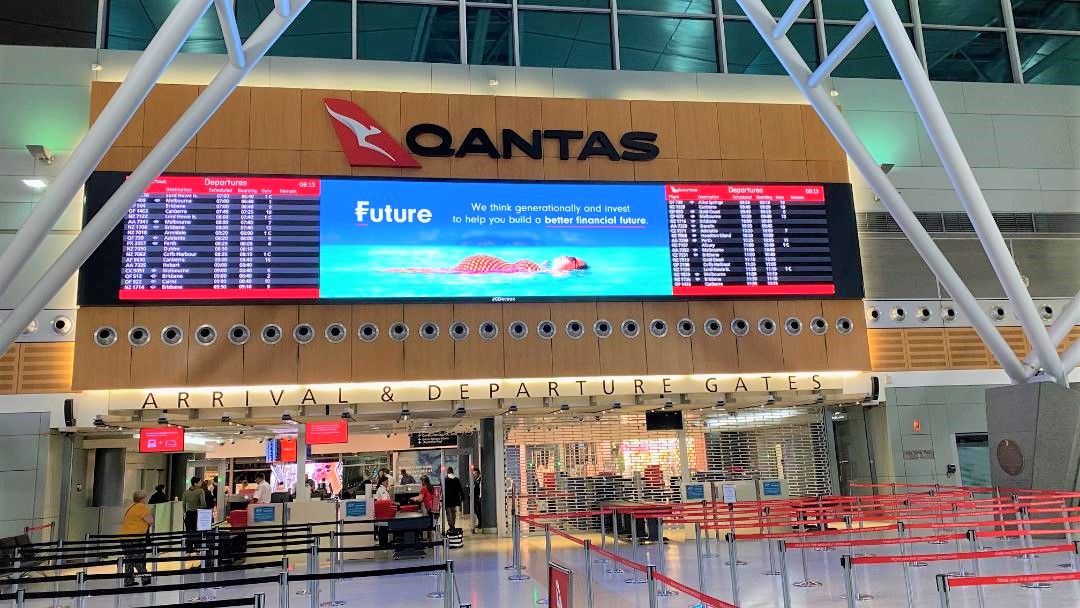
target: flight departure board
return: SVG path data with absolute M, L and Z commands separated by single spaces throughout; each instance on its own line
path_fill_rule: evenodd
M 850 185 L 840 184 L 599 183 L 168 175 L 159 177 L 133 205 L 122 224 L 84 266 L 80 279 L 80 303 L 258 301 L 528 301 L 635 298 L 862 297 L 862 280 Z M 91 216 L 127 176 L 101 171 L 87 184 L 87 215 Z

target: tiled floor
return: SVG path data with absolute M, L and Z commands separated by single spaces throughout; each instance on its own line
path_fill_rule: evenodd
M 466 548 L 452 551 L 462 603 L 479 608 L 525 608 L 546 595 L 544 584 L 544 537 L 538 535 L 523 542 L 523 562 L 530 581 L 509 582 L 512 543 L 487 537 L 466 537 Z M 425 597 L 435 589 L 439 579 L 424 573 L 392 577 L 354 579 L 338 583 L 337 598 L 353 608 L 442 608 L 443 600 Z M 609 573 L 611 564 L 585 564 L 581 548 L 558 538 L 553 545 L 553 559 L 575 571 L 574 606 L 586 607 L 585 567 L 591 566 L 593 579 L 593 606 L 600 608 L 649 607 L 646 585 L 625 583 L 630 574 Z M 781 577 L 763 575 L 770 561 L 760 542 L 739 543 L 738 557 L 748 564 L 738 568 L 741 607 L 782 608 Z M 823 584 L 816 588 L 790 588 L 792 605 L 801 608 L 844 607 L 844 581 L 840 565 L 840 552 L 806 552 L 808 577 Z M 1035 591 L 1012 586 L 984 587 L 986 608 L 1060 608 L 1080 606 L 1080 583 L 1055 583 L 1052 588 Z M 903 569 L 899 564 L 872 566 L 857 572 L 858 593 L 873 595 L 871 600 L 858 602 L 860 608 L 907 607 Z M 676 530 L 665 549 L 666 573 L 695 588 L 698 583 L 694 542 L 685 542 Z M 946 561 L 910 569 L 912 606 L 936 608 L 940 605 L 933 575 L 958 569 L 958 563 Z M 1069 554 L 1054 554 L 1027 561 L 1009 557 L 983 561 L 982 575 L 1024 573 L 1031 564 L 1041 572 L 1066 572 L 1056 565 L 1070 560 Z M 706 592 L 726 602 L 732 599 L 730 569 L 724 565 L 727 548 L 712 543 L 710 549 L 725 556 L 704 559 Z M 222 599 L 265 593 L 268 606 L 281 606 L 275 584 L 219 589 L 215 595 Z M 178 601 L 176 594 L 159 593 L 152 601 L 148 594 L 127 595 L 121 606 L 164 605 Z M 952 608 L 978 608 L 977 595 L 971 588 L 953 591 Z M 659 607 L 684 608 L 696 603 L 684 595 L 657 598 Z M 796 551 L 787 559 L 791 583 L 802 578 L 800 554 Z M 310 608 L 310 597 L 295 594 L 303 585 L 294 583 L 289 599 L 291 608 Z M 640 548 L 637 561 L 660 563 L 657 545 Z M 954 545 L 913 544 L 920 553 L 952 552 Z M 86 602 L 87 608 L 107 608 L 115 605 L 113 598 L 92 598 Z M 375 561 L 346 562 L 347 569 L 376 568 Z M 269 569 L 244 572 L 248 578 L 273 574 Z M 322 582 L 319 600 L 329 600 L 329 586 Z M 894 547 L 875 547 L 879 554 L 899 553 Z M 30 602 L 33 607 L 51 606 L 51 601 Z M 1007 545 L 994 543 L 995 548 L 1020 546 L 1016 540 Z M 620 544 L 620 554 L 627 556 L 632 548 Z M 417 562 L 398 562 L 392 565 L 413 565 Z M 163 577 L 161 583 L 177 582 Z

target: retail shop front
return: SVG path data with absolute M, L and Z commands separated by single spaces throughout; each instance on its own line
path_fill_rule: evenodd
M 440 479 L 447 468 L 482 471 L 480 515 L 486 529 L 509 530 L 510 513 L 592 508 L 602 501 L 699 499 L 736 491 L 739 499 L 836 492 L 837 477 L 831 427 L 834 415 L 873 396 L 855 218 L 844 155 L 810 108 L 798 105 L 562 99 L 241 87 L 162 176 L 145 185 L 125 219 L 81 270 L 73 375 L 77 410 L 96 427 L 84 430 L 84 445 L 135 447 L 158 430 L 181 427 L 184 438 L 165 452 L 199 454 L 180 468 L 221 478 L 236 494 L 258 473 L 287 479 L 267 453 L 268 443 L 297 441 L 293 479 L 301 502 L 308 492 L 295 473 L 316 464 L 336 472 L 326 496 L 340 495 L 371 470 L 415 467 Z M 94 217 L 196 92 L 194 85 L 160 85 L 154 91 L 87 185 L 87 217 Z M 344 423 L 348 436 L 306 448 L 305 432 L 329 423 Z M 116 90 L 116 83 L 97 82 L 92 89 L 92 119 Z M 428 444 L 439 432 L 454 439 L 454 446 Z

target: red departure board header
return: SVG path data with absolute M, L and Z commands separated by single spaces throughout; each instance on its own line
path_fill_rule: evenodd
M 245 177 L 191 176 L 160 176 L 146 190 L 146 194 L 235 195 L 280 196 L 320 196 L 321 180 L 316 178 L 275 178 Z
M 666 188 L 667 201 L 672 202 L 697 202 L 701 201 L 734 202 L 748 201 L 755 202 L 783 201 L 788 203 L 809 202 L 821 203 L 825 200 L 824 188 L 819 185 L 768 185 L 736 184 L 668 184 Z

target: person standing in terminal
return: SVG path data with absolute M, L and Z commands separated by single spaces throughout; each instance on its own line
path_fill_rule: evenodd
M 374 496 L 375 501 L 380 501 L 384 500 L 388 501 L 393 499 L 389 491 L 389 478 L 384 476 L 380 480 Z
M 416 484 L 415 478 L 407 472 L 407 470 L 403 468 L 401 471 L 399 485 L 412 485 Z
M 271 503 L 272 492 L 269 484 L 262 473 L 258 473 L 255 478 L 256 482 L 256 490 L 253 498 L 255 503 L 266 504 Z
M 474 519 L 473 533 L 477 533 L 482 527 L 481 513 L 482 515 L 481 504 L 482 497 L 481 492 L 481 473 L 478 467 L 472 468 L 472 508 Z
M 126 577 L 124 587 L 136 586 L 135 571 L 141 572 L 143 586 L 149 585 L 151 581 L 146 565 L 147 540 L 150 528 L 154 522 L 154 518 L 146 502 L 147 496 L 145 491 L 139 490 L 133 493 L 133 504 L 128 507 L 122 519 L 119 533 L 133 538 L 123 541 L 123 548 Z
M 448 467 L 446 477 L 443 484 L 444 500 L 446 508 L 446 516 L 448 528 L 453 531 L 456 527 L 457 509 L 463 505 L 464 501 L 464 490 L 460 479 L 455 475 L 453 467 Z
M 194 553 L 200 546 L 197 536 L 198 510 L 206 508 L 206 494 L 201 485 L 199 476 L 195 476 L 190 479 L 191 485 L 182 495 L 182 500 L 184 512 L 184 527 L 187 534 L 187 552 Z
M 166 485 L 160 484 L 155 487 L 155 491 L 150 497 L 148 502 L 152 505 L 156 504 L 166 503 L 170 501 L 164 491 Z

